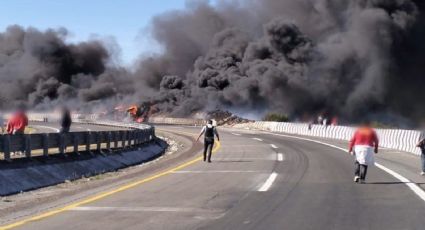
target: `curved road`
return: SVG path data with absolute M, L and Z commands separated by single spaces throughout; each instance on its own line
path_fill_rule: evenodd
M 339 230 L 357 229 L 425 229 L 425 202 L 407 186 L 389 174 L 375 167 L 370 169 L 367 184 L 362 185 L 353 183 L 353 159 L 339 149 L 313 142 L 260 132 L 229 130 L 220 130 L 222 139 L 221 144 L 216 146 L 212 164 L 207 164 L 196 159 L 187 163 L 177 161 L 175 165 L 170 165 L 171 171 L 150 175 L 141 175 L 133 184 L 83 200 L 69 204 L 64 208 L 39 216 L 37 220 L 18 222 L 17 229 L 183 229 L 331 229 Z M 418 157 L 384 149 L 379 156 L 379 162 L 420 184 L 425 180 L 417 174 Z M 157 127 L 170 132 L 195 135 L 199 132 L 199 128 L 182 127 Z M 346 148 L 346 143 L 337 141 L 321 140 L 328 143 Z

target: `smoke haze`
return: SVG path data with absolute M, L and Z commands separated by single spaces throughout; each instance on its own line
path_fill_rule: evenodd
M 63 29 L 43 31 L 12 26 L 0 35 L 0 79 L 2 83 L 0 94 L 0 107 L 7 107 L 18 102 L 24 102 L 34 107 L 44 107 L 64 102 L 111 105 L 122 101 L 149 102 L 162 112 L 178 116 L 186 116 L 198 111 L 218 109 L 260 114 L 270 111 L 283 113 L 296 117 L 323 111 L 349 118 L 359 115 L 404 117 L 417 121 L 425 111 L 421 103 L 425 98 L 425 91 L 421 89 L 425 84 L 424 25 L 423 2 L 410 0 L 239 0 L 222 0 L 212 6 L 204 1 L 190 1 L 185 10 L 168 12 L 152 19 L 151 34 L 163 48 L 163 53 L 139 59 L 135 72 L 108 64 L 113 57 L 105 44 L 99 41 L 92 41 L 76 44 L 64 43 L 67 31 Z

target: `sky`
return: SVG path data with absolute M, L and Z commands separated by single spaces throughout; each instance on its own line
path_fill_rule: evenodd
M 171 10 L 184 8 L 186 0 L 2 0 L 0 3 L 0 31 L 4 31 L 8 26 L 17 24 L 26 27 L 34 27 L 43 30 L 50 28 L 57 28 L 64 27 L 70 32 L 68 41 L 72 42 L 83 41 L 92 38 L 99 37 L 106 40 L 115 39 L 121 48 L 121 60 L 124 65 L 129 65 L 142 53 L 158 52 L 159 48 L 147 35 L 147 28 L 152 17 L 161 13 Z

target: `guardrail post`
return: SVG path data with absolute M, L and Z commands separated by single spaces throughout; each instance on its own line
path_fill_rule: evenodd
M 129 130 L 131 131 L 128 131 L 127 138 L 128 145 L 131 149 L 132 145 L 132 142 L 133 130 Z
M 43 139 L 42 137 L 43 143 L 42 142 L 43 147 L 43 155 L 44 157 L 48 157 L 49 141 L 48 135 L 47 133 L 42 135 Z
M 144 131 L 142 130 L 140 130 L 139 140 L 139 144 L 141 145 L 144 144 L 144 138 L 143 140 L 144 136 Z
M 86 151 L 91 154 L 93 153 L 90 151 L 90 147 L 91 143 L 90 144 L 91 138 L 91 132 L 87 132 L 86 135 Z
M 25 154 L 26 158 L 31 158 L 31 136 L 29 135 L 25 135 Z
M 109 153 L 113 152 L 111 150 L 112 133 L 110 131 L 107 133 L 107 140 L 106 147 Z
M 115 131 L 111 134 L 113 134 L 114 148 L 117 149 L 118 147 L 118 133 L 119 132 Z
M 122 133 L 121 131 L 121 139 L 122 137 L 121 141 L 122 145 L 121 147 L 123 150 L 126 146 L 126 141 L 127 131 L 123 131 Z
M 78 146 L 78 141 L 79 141 L 77 133 L 73 133 L 73 149 L 74 153 L 79 155 Z
M 61 155 L 65 155 L 65 135 L 62 133 L 60 133 L 59 136 L 59 152 Z
M 135 143 L 136 141 L 135 145 L 138 146 L 140 145 L 140 142 L 141 132 L 142 131 L 138 130 L 136 132 Z
M 102 153 L 101 148 L 101 134 L 100 132 L 96 132 L 95 135 L 96 139 L 95 137 L 96 141 L 96 146 L 97 152 Z
M 139 136 L 140 140 L 140 144 L 144 144 L 145 140 L 144 142 L 145 134 L 145 130 L 141 130 L 140 133 L 140 138 Z
M 10 135 L 4 135 L 3 149 L 4 151 L 4 159 L 9 162 L 11 161 L 11 155 L 10 157 L 11 153 L 10 150 L 11 144 Z
M 152 140 L 152 128 L 148 128 L 150 129 L 145 130 L 146 134 L 146 139 L 145 137 L 146 142 L 148 142 Z

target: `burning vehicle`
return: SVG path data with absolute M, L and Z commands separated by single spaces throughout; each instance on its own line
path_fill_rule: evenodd
M 135 104 L 129 106 L 121 105 L 116 106 L 110 113 L 113 119 L 118 121 L 129 120 L 127 121 L 132 121 L 137 123 L 141 123 L 148 122 L 149 118 L 155 111 L 154 107 L 150 106 L 150 104 L 146 103 L 145 103 L 141 105 L 140 106 Z

